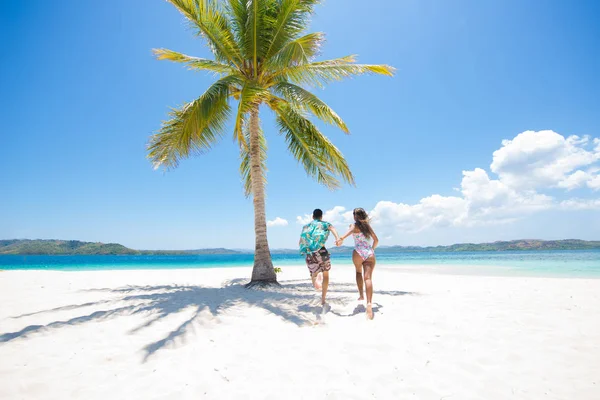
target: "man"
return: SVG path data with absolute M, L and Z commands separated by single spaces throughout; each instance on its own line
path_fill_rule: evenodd
M 317 290 L 322 289 L 322 300 L 321 304 L 325 306 L 326 295 L 328 287 L 329 277 L 329 271 L 331 267 L 330 256 L 325 246 L 327 240 L 331 231 L 334 235 L 337 243 L 339 239 L 339 235 L 333 226 L 329 222 L 322 221 L 323 211 L 316 208 L 313 212 L 313 221 L 303 227 L 299 243 L 300 249 L 300 253 L 305 257 L 306 263 L 310 273 L 313 285 Z

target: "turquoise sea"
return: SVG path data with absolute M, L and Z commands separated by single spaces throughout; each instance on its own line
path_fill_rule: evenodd
M 378 265 L 395 265 L 399 269 L 420 272 L 431 272 L 457 274 L 541 276 L 600 278 L 600 250 L 583 250 L 581 251 L 529 251 L 507 252 L 411 252 L 383 253 L 377 255 Z M 160 269 L 216 268 L 252 266 L 253 254 L 236 254 L 234 255 L 118 256 L 36 256 L 6 255 L 0 256 L 0 270 L 49 270 L 72 271 L 105 270 Z M 274 264 L 283 268 L 303 265 L 303 260 L 298 254 L 273 254 Z M 350 254 L 332 254 L 333 266 L 339 265 L 342 267 L 351 265 Z

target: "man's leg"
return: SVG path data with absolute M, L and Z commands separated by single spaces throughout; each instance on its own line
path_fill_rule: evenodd
M 315 289 L 318 290 L 322 289 L 322 287 L 323 277 L 322 272 L 318 272 L 311 274 L 311 277 L 312 283 Z
M 362 270 L 362 263 L 363 261 L 359 254 L 355 251 L 353 251 L 352 260 L 355 266 L 356 274 L 356 280 L 357 286 L 359 293 L 359 301 L 364 299 L 364 291 L 363 293 L 364 284 Z
M 321 288 L 322 277 L 320 275 L 319 266 L 320 260 L 316 254 L 313 253 L 306 256 L 306 262 L 311 278 L 313 286 L 316 290 L 320 290 Z
M 323 271 L 322 273 L 323 277 L 322 286 L 322 305 L 325 305 L 326 300 L 326 296 L 328 288 L 329 278 L 329 271 Z

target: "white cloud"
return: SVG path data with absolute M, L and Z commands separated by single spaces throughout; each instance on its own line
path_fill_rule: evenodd
M 593 190 L 596 191 L 596 190 L 600 190 L 600 174 L 593 176 L 586 182 L 588 187 Z
M 461 185 L 463 197 L 468 206 L 467 216 L 463 219 L 464 225 L 475 225 L 488 223 L 501 222 L 507 219 L 511 220 L 521 215 L 550 208 L 552 203 L 552 198 L 531 190 L 517 191 L 499 180 L 490 179 L 486 171 L 479 168 L 472 171 L 463 171 L 463 177 Z
M 400 203 L 399 204 L 389 201 L 381 201 L 377 203 L 375 207 L 369 214 L 373 222 L 373 226 L 381 229 L 386 233 L 398 230 L 415 232 L 420 231 L 433 226 L 446 226 L 459 224 L 460 220 L 464 218 L 466 211 L 466 204 L 464 200 L 458 197 L 446 197 L 438 195 L 434 195 L 423 199 L 417 204 L 411 205 Z
M 568 190 L 572 190 L 584 186 L 587 182 L 589 186 L 589 181 L 593 179 L 590 174 L 581 170 L 578 170 L 566 177 L 556 185 L 560 188 L 563 188 Z
M 566 210 L 583 210 L 600 209 L 600 199 L 568 199 L 560 202 L 559 207 Z
M 484 170 L 478 168 L 472 171 L 463 171 L 463 178 L 461 184 L 461 197 L 433 195 L 422 199 L 417 204 L 413 205 L 383 201 L 378 202 L 370 214 L 373 219 L 373 224 L 386 232 L 400 231 L 417 232 L 433 227 L 486 225 L 511 222 L 525 214 L 546 209 L 552 207 L 552 198 L 548 196 L 531 191 L 518 192 L 498 180 L 492 180 Z
M 492 172 L 496 173 L 501 181 L 516 189 L 560 188 L 573 189 L 581 186 L 592 177 L 580 168 L 589 167 L 600 160 L 600 145 L 598 139 L 594 139 L 595 148 L 590 149 L 590 136 L 581 137 L 573 135 L 566 138 L 550 129 L 544 131 L 528 131 L 521 133 L 511 140 L 502 141 L 502 147 L 493 153 L 493 160 L 490 167 Z
M 344 226 L 349 224 L 353 221 L 352 215 L 352 211 L 346 211 L 346 208 L 341 206 L 335 206 L 330 210 L 324 211 L 322 220 L 332 223 L 335 226 Z M 306 214 L 303 216 L 296 216 L 297 223 L 304 225 L 312 221 L 312 213 L 310 214 Z
M 296 217 L 296 222 L 299 224 L 304 225 L 310 222 L 312 218 L 311 217 L 310 215 L 306 214 L 303 216 L 305 217 L 299 216 Z
M 277 216 L 274 220 L 268 221 L 267 222 L 267 227 L 277 227 L 286 226 L 288 225 L 288 221 L 282 218 L 278 217 Z
M 497 175 L 497 179 L 491 178 L 485 170 L 481 168 L 463 172 L 460 188 L 453 189 L 461 194 L 453 197 L 436 194 L 424 198 L 415 204 L 396 203 L 392 201 L 379 201 L 369 214 L 373 222 L 373 226 L 382 231 L 383 237 L 388 237 L 395 232 L 419 232 L 430 228 L 449 227 L 468 227 L 510 223 L 533 213 L 554 208 L 566 210 L 589 209 L 600 209 L 600 199 L 570 199 L 559 201 L 541 191 L 561 189 L 568 191 L 586 187 L 593 190 L 600 190 L 600 139 L 595 138 L 572 136 L 566 138 L 552 131 L 526 131 L 509 140 L 503 140 L 501 148 L 494 152 L 490 170 Z M 324 212 L 324 219 L 335 224 L 352 222 L 352 212 L 340 205 Z M 307 214 L 303 217 L 297 217 L 297 221 L 304 224 L 311 220 L 312 216 Z M 590 143 L 596 146 L 590 150 Z

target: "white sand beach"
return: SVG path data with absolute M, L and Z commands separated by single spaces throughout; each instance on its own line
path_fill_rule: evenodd
M 461 276 L 413 273 L 388 267 L 377 267 L 374 276 L 375 319 L 368 322 L 358 301 L 352 266 L 334 266 L 331 273 L 330 308 L 324 315 L 304 267 L 286 267 L 279 277 L 282 288 L 263 291 L 248 291 L 242 285 L 250 275 L 250 268 L 86 272 L 0 271 L 0 399 L 372 399 L 549 399 L 600 400 L 600 280 L 574 279 Z

